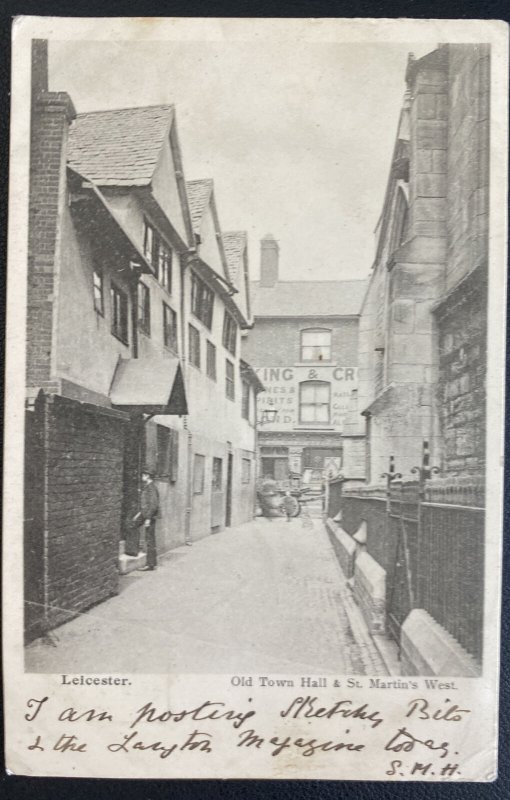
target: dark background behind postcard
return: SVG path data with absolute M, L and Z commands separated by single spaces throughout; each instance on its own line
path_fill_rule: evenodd
M 103 798 L 107 800 L 162 800 L 166 798 L 226 800 L 283 800 L 334 799 L 385 800 L 393 798 L 487 798 L 502 800 L 510 797 L 510 773 L 508 759 L 510 731 L 510 586 L 508 537 L 504 536 L 502 630 L 501 647 L 500 748 L 499 779 L 493 784 L 390 783 L 325 781 L 242 781 L 178 780 L 174 781 L 128 780 L 78 780 L 6 776 L 2 750 L 1 791 L 6 800 L 28 799 L 47 800 Z M 358 17 L 476 19 L 499 19 L 510 22 L 510 5 L 507 0 L 487 2 L 420 0 L 392 2 L 375 2 L 368 0 L 329 2 L 322 0 L 284 2 L 233 2 L 229 0 L 190 3 L 183 0 L 162 1 L 94 0 L 26 0 L 22 2 L 4 0 L 0 8 L 0 84 L 1 100 L 0 127 L 0 175 L 3 198 L 1 209 L 0 251 L 6 264 L 7 201 L 11 19 L 17 15 L 88 17 L 113 16 L 301 17 Z M 510 478 L 510 436 L 507 429 L 505 448 L 506 457 L 505 486 Z M 5 325 L 5 269 L 0 273 L 3 319 Z M 505 532 L 510 524 L 510 500 L 506 491 L 505 502 Z M 507 419 L 510 414 L 510 403 L 507 397 L 506 407 Z M 507 354 L 507 376 L 510 369 L 510 360 Z

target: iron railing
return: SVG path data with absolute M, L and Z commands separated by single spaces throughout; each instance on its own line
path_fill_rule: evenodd
M 413 608 L 423 608 L 440 624 L 478 661 L 482 661 L 484 590 L 484 524 L 483 487 L 476 481 L 443 478 L 430 482 L 430 469 L 418 470 L 418 480 L 402 481 L 390 464 L 386 487 L 349 487 L 340 481 L 331 482 L 328 515 L 334 518 L 340 511 L 342 527 L 352 536 L 365 521 L 367 551 L 387 572 L 387 619 L 389 632 L 399 642 L 402 623 Z

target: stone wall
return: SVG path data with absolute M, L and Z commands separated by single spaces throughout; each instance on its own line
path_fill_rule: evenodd
M 490 45 L 460 45 L 449 45 L 448 143 L 447 159 L 448 179 L 447 205 L 448 211 L 448 255 L 446 281 L 447 290 L 456 285 L 466 274 L 487 261 L 488 241 L 489 145 L 489 127 Z
M 437 392 L 444 449 L 443 456 L 443 470 L 453 475 L 483 474 L 485 464 L 486 396 L 485 386 L 487 334 L 487 299 L 486 268 L 481 266 L 464 280 L 452 294 L 447 297 L 436 312 L 439 330 L 440 368 Z

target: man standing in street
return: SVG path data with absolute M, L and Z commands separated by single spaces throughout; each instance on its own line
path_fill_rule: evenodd
M 156 518 L 159 508 L 159 496 L 158 491 L 154 483 L 154 473 L 147 468 L 143 468 L 141 477 L 143 486 L 140 499 L 140 511 L 144 521 L 147 556 L 147 563 L 143 570 L 155 570 L 157 563 L 156 539 L 155 536 Z

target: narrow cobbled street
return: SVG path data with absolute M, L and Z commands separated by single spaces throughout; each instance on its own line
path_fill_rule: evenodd
M 384 667 L 366 631 L 337 562 L 324 525 L 319 519 L 268 520 L 263 518 L 208 537 L 189 547 L 181 547 L 166 554 L 155 572 L 135 572 L 121 578 L 121 593 L 55 630 L 49 640 L 34 641 L 26 650 L 26 667 L 28 671 L 68 673 L 140 672 L 145 673 L 204 672 L 231 673 L 384 674 Z

